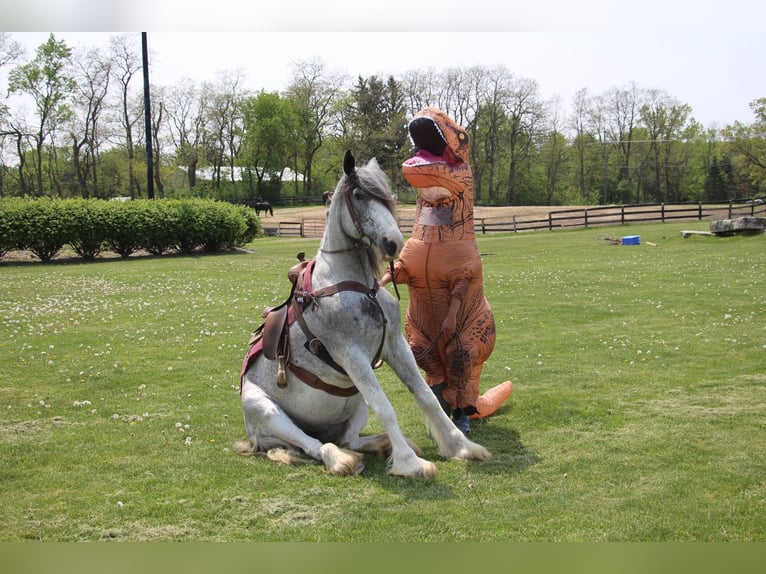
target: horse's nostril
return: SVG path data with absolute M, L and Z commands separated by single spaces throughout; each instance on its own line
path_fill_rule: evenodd
M 387 255 L 391 257 L 395 256 L 398 252 L 400 248 L 399 242 L 390 240 L 384 237 L 383 243 L 384 249 Z

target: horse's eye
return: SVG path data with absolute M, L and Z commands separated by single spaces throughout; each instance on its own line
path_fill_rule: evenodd
M 353 192 L 353 196 L 355 200 L 367 201 L 371 198 L 359 188 L 354 188 Z

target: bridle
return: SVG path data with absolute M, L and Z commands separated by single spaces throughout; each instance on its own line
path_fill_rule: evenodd
M 353 193 L 358 190 L 364 193 L 371 199 L 374 200 L 373 196 L 362 187 L 358 186 L 358 180 L 355 172 L 346 175 L 347 180 L 342 192 L 349 215 L 360 238 L 351 237 L 346 234 L 346 236 L 353 240 L 350 247 L 338 249 L 325 249 L 320 247 L 320 251 L 326 254 L 336 254 L 349 252 L 361 249 L 370 250 L 372 246 L 370 239 L 364 232 L 359 215 L 353 204 L 352 197 Z M 394 276 L 394 262 L 390 260 L 389 265 L 390 272 L 392 277 Z M 396 283 L 393 282 L 395 292 L 398 300 L 401 300 Z M 329 196 L 331 198 L 333 194 Z
M 351 246 L 346 248 L 333 250 L 319 248 L 324 253 L 330 254 L 347 252 L 362 248 L 367 249 L 371 248 L 371 242 L 368 236 L 364 232 L 359 215 L 353 204 L 352 197 L 353 193 L 358 189 L 372 199 L 370 194 L 358 185 L 358 181 L 355 172 L 346 176 L 347 180 L 344 188 L 341 192 L 344 198 L 347 209 L 356 230 L 359 235 L 359 239 L 351 236 L 345 235 L 354 241 Z

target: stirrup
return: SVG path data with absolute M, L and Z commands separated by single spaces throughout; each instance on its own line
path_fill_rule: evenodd
M 277 383 L 278 388 L 285 388 L 287 385 L 286 371 L 285 370 L 286 359 L 285 355 L 279 355 L 278 360 Z

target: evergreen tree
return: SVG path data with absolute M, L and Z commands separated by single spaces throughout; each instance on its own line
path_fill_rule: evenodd
M 708 168 L 703 187 L 705 195 L 705 199 L 709 201 L 725 201 L 729 199 L 729 180 L 726 167 L 723 166 L 716 156 L 711 163 Z

